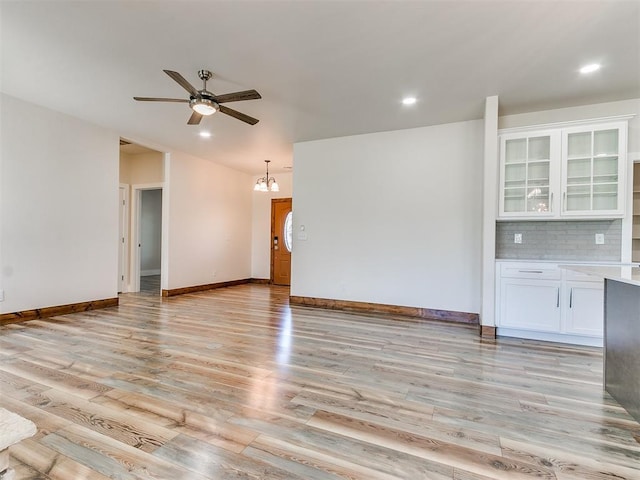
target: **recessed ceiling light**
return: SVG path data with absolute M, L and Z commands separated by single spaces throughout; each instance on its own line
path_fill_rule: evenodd
M 404 99 L 403 97 L 402 103 L 405 105 L 412 105 L 416 103 L 417 101 L 418 100 L 414 97 L 405 97 Z
M 201 131 L 200 133 L 199 131 L 199 136 L 200 136 L 204 138 L 210 138 L 212 136 L 210 132 L 206 131 Z
M 589 64 L 584 66 L 579 70 L 581 74 L 585 74 L 592 73 L 600 69 L 602 65 L 595 63 L 591 64 Z

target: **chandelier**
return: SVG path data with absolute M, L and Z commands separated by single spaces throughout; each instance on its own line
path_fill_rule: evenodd
M 269 177 L 268 166 L 271 160 L 265 160 L 266 166 L 266 175 L 258 179 L 254 187 L 254 191 L 269 192 L 267 191 L 279 192 L 279 186 L 274 177 Z

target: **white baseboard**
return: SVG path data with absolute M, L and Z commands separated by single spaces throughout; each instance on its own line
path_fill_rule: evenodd
M 512 337 L 527 339 L 538 340 L 578 345 L 599 347 L 603 347 L 603 337 L 596 337 L 576 335 L 545 332 L 543 332 L 497 327 L 497 336 Z

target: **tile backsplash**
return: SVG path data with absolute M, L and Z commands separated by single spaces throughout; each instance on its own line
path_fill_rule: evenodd
M 585 261 L 606 261 L 619 262 L 621 258 L 621 240 L 622 220 L 574 221 L 509 221 L 496 223 L 496 259 L 505 259 L 568 260 Z M 595 244 L 595 234 L 604 234 L 604 244 Z M 517 232 L 522 234 L 522 244 L 514 244 L 514 236 Z

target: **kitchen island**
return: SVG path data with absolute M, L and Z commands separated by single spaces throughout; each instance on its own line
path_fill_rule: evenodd
M 604 387 L 627 411 L 630 415 L 640 422 L 640 268 L 631 265 L 615 266 L 597 266 L 563 265 L 563 268 L 603 278 L 605 283 L 604 297 Z

